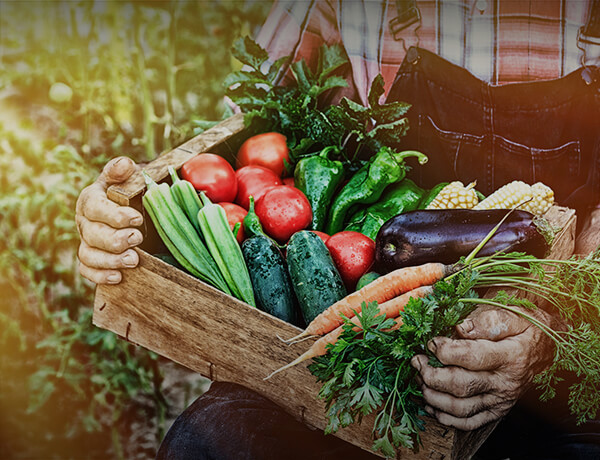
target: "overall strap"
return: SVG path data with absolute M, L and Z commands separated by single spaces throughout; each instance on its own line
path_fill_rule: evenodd
M 600 83 L 600 0 L 590 0 L 588 14 L 586 24 L 578 30 L 578 47 L 583 51 L 582 62 L 583 69 L 582 73 L 582 77 L 587 84 Z
M 580 30 L 580 41 L 588 43 L 600 44 L 600 0 L 590 0 L 590 4 L 586 23 Z
M 416 0 L 395 0 L 397 15 L 389 21 L 390 29 L 395 40 L 398 41 L 402 40 L 399 36 L 400 32 L 413 24 L 421 21 L 420 11 L 416 4 Z

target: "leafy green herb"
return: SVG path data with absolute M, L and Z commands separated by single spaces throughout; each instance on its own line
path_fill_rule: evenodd
M 347 86 L 346 81 L 340 74 L 349 61 L 340 45 L 320 46 L 316 68 L 313 73 L 304 60 L 291 63 L 291 56 L 283 57 L 271 63 L 265 50 L 247 37 L 234 42 L 233 55 L 246 66 L 242 70 L 232 73 L 225 79 L 226 93 L 230 98 L 245 114 L 245 123 L 252 131 L 261 132 L 272 130 L 280 132 L 287 137 L 292 164 L 302 156 L 309 154 L 328 146 L 336 146 L 350 169 L 356 169 L 361 163 L 361 153 L 365 151 L 367 156 L 385 146 L 396 144 L 405 135 L 408 128 L 408 119 L 404 116 L 410 107 L 408 103 L 398 102 L 379 104 L 384 91 L 383 77 L 379 74 L 373 82 L 368 95 L 369 107 L 365 107 L 345 97 L 341 99 L 340 104 L 323 104 L 327 92 Z M 293 82 L 280 83 L 289 69 Z
M 356 326 L 348 320 L 344 323 L 344 331 L 336 343 L 329 346 L 328 354 L 314 359 L 309 369 L 323 385 L 319 395 L 327 403 L 329 422 L 325 432 L 335 432 L 340 428 L 362 420 L 363 416 L 377 411 L 373 432 L 375 440 L 372 448 L 390 456 L 394 454 L 394 446 L 413 447 L 419 443 L 419 432 L 425 428 L 421 417 L 424 413 L 420 401 L 421 393 L 414 379 L 416 372 L 409 362 L 415 354 L 425 353 L 437 362 L 425 345 L 430 339 L 439 335 L 446 335 L 475 308 L 475 304 L 462 302 L 461 298 L 476 298 L 477 294 L 472 290 L 477 279 L 466 270 L 450 282 L 442 282 L 435 285 L 433 295 L 420 299 L 411 299 L 402 314 L 404 323 L 398 330 L 389 330 L 395 322 L 379 314 L 377 302 L 362 305 L 362 311 L 358 316 L 362 330 L 355 330 Z
M 409 364 L 415 354 L 427 354 L 432 365 L 442 366 L 426 347 L 428 341 L 437 336 L 450 336 L 454 328 L 479 304 L 487 304 L 510 311 L 530 321 L 555 342 L 554 363 L 534 379 L 543 391 L 542 401 L 554 397 L 559 370 L 574 372 L 579 381 L 570 387 L 569 406 L 580 422 L 595 418 L 600 405 L 599 387 L 600 373 L 600 256 L 598 251 L 583 259 L 553 260 L 539 259 L 519 253 L 499 254 L 473 261 L 434 285 L 434 294 L 421 299 L 411 299 L 402 314 L 403 324 L 397 330 L 390 330 L 392 322 L 380 316 L 377 304 L 362 305 L 362 313 L 358 314 L 362 331 L 347 319 L 338 342 L 328 347 L 328 354 L 314 359 L 309 369 L 323 385 L 320 392 L 327 405 L 329 421 L 326 431 L 331 432 L 362 420 L 363 415 L 377 412 L 373 430 L 374 441 L 373 449 L 394 457 L 396 447 L 415 447 L 419 442 L 419 431 L 424 429 L 421 394 L 414 380 L 415 372 Z M 537 307 L 529 300 L 501 291 L 492 299 L 478 298 L 475 288 L 506 287 L 534 295 L 546 302 L 549 308 L 565 322 L 564 330 L 554 330 L 526 311 Z
M 226 93 L 230 98 L 245 114 L 245 124 L 256 131 L 275 130 L 287 136 L 292 152 L 292 162 L 301 153 L 316 143 L 327 145 L 337 144 L 332 138 L 339 130 L 317 106 L 319 97 L 328 90 L 348 86 L 344 79 L 334 74 L 337 70 L 348 62 L 339 45 L 320 47 L 316 73 L 311 72 L 304 59 L 290 64 L 291 58 L 287 56 L 269 64 L 267 52 L 246 36 L 237 40 L 234 44 L 232 54 L 246 66 L 242 70 L 230 74 L 225 80 Z M 295 80 L 295 84 L 279 85 L 281 78 L 289 68 Z

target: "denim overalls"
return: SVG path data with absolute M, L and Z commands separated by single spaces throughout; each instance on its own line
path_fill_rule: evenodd
M 554 189 L 557 203 L 577 210 L 579 220 L 589 212 L 589 207 L 600 203 L 600 86 L 597 82 L 585 83 L 580 69 L 560 79 L 527 83 L 492 85 L 482 81 L 464 69 L 424 49 L 411 47 L 388 94 L 388 101 L 399 100 L 413 104 L 408 113 L 410 128 L 401 145 L 403 149 L 418 149 L 429 156 L 429 162 L 412 170 L 412 178 L 425 187 L 431 187 L 437 183 L 458 180 L 466 184 L 476 180 L 478 189 L 486 195 L 513 180 L 521 180 L 531 184 L 540 181 Z
M 413 104 L 407 115 L 411 126 L 400 147 L 404 149 L 417 149 L 429 156 L 427 165 L 414 167 L 410 176 L 421 185 L 428 188 L 440 182 L 459 180 L 466 184 L 476 180 L 478 190 L 487 195 L 512 180 L 521 180 L 531 184 L 540 181 L 554 189 L 557 204 L 576 209 L 579 224 L 600 199 L 600 81 L 587 78 L 588 69 L 581 68 L 560 79 L 495 86 L 482 81 L 464 69 L 424 49 L 411 47 L 404 60 L 387 97 L 387 101 L 403 101 Z M 526 394 L 502 421 L 477 454 L 476 459 L 498 459 L 510 456 L 511 460 L 520 459 L 600 459 L 600 419 L 577 426 L 567 407 L 567 386 L 573 382 L 573 377 L 565 375 L 566 380 L 558 389 L 556 398 L 546 403 L 539 402 L 539 395 L 533 390 Z

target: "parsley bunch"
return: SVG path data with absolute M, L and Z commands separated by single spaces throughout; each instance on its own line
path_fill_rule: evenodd
M 394 456 L 394 446 L 413 447 L 420 442 L 419 433 L 424 427 L 421 393 L 414 379 L 416 371 L 409 363 L 414 354 L 427 354 L 435 365 L 440 364 L 426 347 L 428 341 L 437 336 L 451 334 L 453 328 L 458 324 L 477 306 L 463 299 L 477 299 L 477 294 L 473 289 L 477 279 L 471 271 L 465 270 L 451 281 L 442 281 L 435 284 L 433 294 L 425 298 L 411 299 L 402 313 L 403 324 L 396 330 L 389 330 L 395 323 L 381 315 L 376 301 L 362 306 L 362 311 L 358 315 L 362 330 L 356 331 L 353 323 L 347 320 L 344 326 L 344 331 L 336 343 L 330 347 L 326 355 L 315 358 L 309 369 L 323 385 L 318 395 L 326 402 L 329 420 L 326 432 L 330 433 L 361 420 L 364 415 L 377 411 L 373 432 L 375 439 L 373 448 L 388 456 Z

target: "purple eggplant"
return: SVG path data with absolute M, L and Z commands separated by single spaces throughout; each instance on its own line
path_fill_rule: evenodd
M 387 221 L 378 232 L 376 239 L 376 256 L 375 263 L 379 273 L 386 273 L 400 267 L 419 265 L 428 262 L 455 263 L 463 256 L 467 256 L 507 214 L 508 210 L 434 209 L 412 211 L 398 215 Z M 485 256 L 500 251 L 513 251 L 524 252 L 537 257 L 544 257 L 549 249 L 548 238 L 538 224 L 539 219 L 527 211 L 515 210 L 508 217 L 492 237 L 479 252 L 477 256 Z

